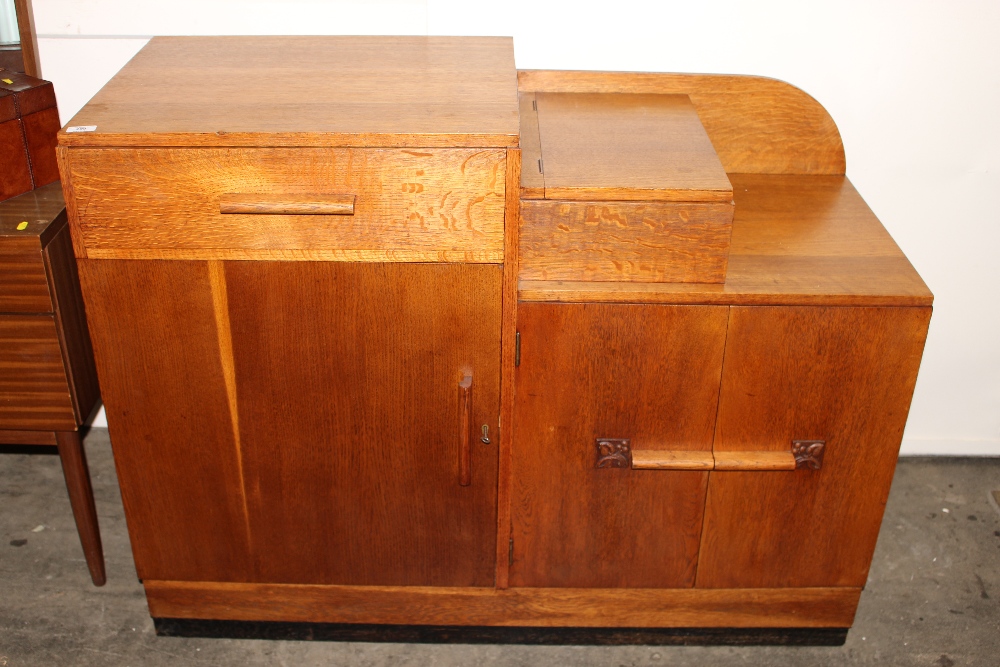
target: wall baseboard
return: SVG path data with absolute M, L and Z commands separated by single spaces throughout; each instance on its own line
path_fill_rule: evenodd
M 902 444 L 900 452 L 900 457 L 913 456 L 1000 456 L 1000 438 L 978 439 L 944 438 L 904 438 Z

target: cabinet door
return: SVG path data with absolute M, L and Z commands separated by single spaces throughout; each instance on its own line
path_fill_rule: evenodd
M 715 471 L 711 473 L 697 583 L 699 587 L 772 587 L 863 586 L 874 549 L 917 374 L 930 315 L 930 308 L 898 308 L 732 307 L 730 319 L 715 444 L 715 451 L 789 451 L 793 440 L 814 440 L 826 443 L 820 469 L 750 472 Z
M 513 560 L 510 573 L 511 586 L 604 587 L 688 587 L 694 583 L 708 472 L 698 471 L 636 470 L 628 468 L 598 468 L 597 438 L 629 439 L 633 450 L 711 450 L 725 337 L 727 307 L 528 303 L 519 305 L 520 365 L 516 372 L 512 510 Z
M 232 343 L 240 446 L 249 517 L 249 530 L 258 580 L 267 582 L 336 584 L 492 586 L 495 568 L 497 468 L 496 427 L 499 417 L 500 299 L 501 266 L 491 265 L 395 264 L 296 262 L 226 262 L 225 277 Z M 460 484 L 460 382 L 471 376 L 470 483 Z M 482 424 L 490 426 L 491 444 L 480 442 Z
M 140 578 L 153 580 L 248 581 L 253 579 L 238 445 L 231 425 L 226 380 L 226 363 L 221 355 L 215 303 L 207 262 L 169 261 L 78 260 L 88 320 L 136 567 Z
M 499 414 L 500 266 L 441 265 L 80 260 L 80 271 L 136 566 L 141 578 L 153 580 L 254 581 L 383 584 L 493 585 L 494 574 L 497 468 L 495 427 Z M 491 425 L 491 445 L 471 439 L 471 484 L 459 485 L 459 382 L 472 375 L 472 427 Z

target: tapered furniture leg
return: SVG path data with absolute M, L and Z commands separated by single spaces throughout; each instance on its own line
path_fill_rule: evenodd
M 106 581 L 105 566 L 93 493 L 85 454 L 79 432 L 75 431 L 56 432 L 57 444 L 72 508 L 85 558 L 95 586 L 103 586 Z

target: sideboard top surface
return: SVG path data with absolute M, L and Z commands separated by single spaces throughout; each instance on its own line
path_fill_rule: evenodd
M 366 146 L 428 147 L 437 146 L 501 147 L 518 145 L 517 83 L 512 38 L 486 37 L 256 36 L 252 37 L 155 37 L 69 122 L 70 127 L 97 126 L 94 130 L 59 133 L 62 146 Z
M 930 306 L 934 296 L 890 235 L 845 176 L 746 174 L 728 174 L 734 189 L 735 209 L 728 269 L 725 284 L 519 280 L 519 298 L 523 301 L 657 303 L 747 305 L 906 306 Z

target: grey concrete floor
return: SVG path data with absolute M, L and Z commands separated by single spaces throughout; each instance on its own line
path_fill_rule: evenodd
M 31 665 L 297 665 L 607 665 L 612 666 L 665 665 L 925 665 L 939 667 L 1000 664 L 1000 513 L 989 503 L 988 492 L 1000 487 L 1000 459 L 904 459 L 898 466 L 867 587 L 845 647 L 605 647 L 486 645 L 420 645 L 166 638 L 156 636 L 135 574 L 106 430 L 94 429 L 86 440 L 106 556 L 108 583 L 104 588 L 92 587 L 78 541 L 57 456 L 0 453 L 0 667 Z

